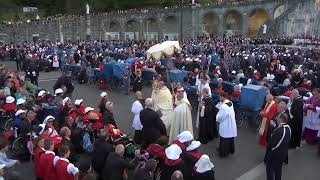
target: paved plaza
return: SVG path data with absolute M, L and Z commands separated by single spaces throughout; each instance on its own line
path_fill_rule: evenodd
M 258 144 L 258 134 L 253 130 L 244 126 L 238 130 L 238 136 L 236 139 L 236 153 L 228 158 L 221 159 L 216 152 L 218 141 L 216 140 L 208 144 L 201 147 L 201 152 L 209 155 L 215 167 L 216 177 L 217 180 L 266 180 L 265 169 L 263 161 L 265 150 L 263 147 Z M 317 154 L 315 146 L 304 145 L 300 150 L 289 150 L 289 164 L 283 167 L 283 180 L 299 180 L 303 179 L 308 180 L 319 180 L 320 174 L 320 158 Z M 133 135 L 134 131 L 131 127 L 133 116 L 131 112 L 131 104 L 135 100 L 133 92 L 126 96 L 115 90 L 107 90 L 110 98 L 115 104 L 114 111 L 115 120 L 119 127 L 127 134 Z M 73 94 L 73 99 L 80 98 L 84 99 L 84 105 L 97 108 L 98 101 L 101 90 L 92 85 L 80 85 L 75 82 L 76 86 L 75 90 Z M 41 87 L 51 91 L 56 79 L 61 75 L 61 71 L 47 73 L 41 72 L 39 83 Z M 32 179 L 33 175 L 33 169 L 31 163 L 24 163 L 18 171 L 22 171 L 23 177 L 29 177 L 25 179 Z M 143 91 L 146 97 L 150 97 L 151 91 L 150 87 L 144 86 Z M 10 66 L 14 67 L 12 63 L 5 63 Z M 193 112 L 194 120 L 197 112 Z

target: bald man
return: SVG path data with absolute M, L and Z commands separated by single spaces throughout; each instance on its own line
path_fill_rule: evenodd
M 141 144 L 142 142 L 143 137 L 142 132 L 142 125 L 140 119 L 140 111 L 143 110 L 145 105 L 143 97 L 142 92 L 138 91 L 136 93 L 136 101 L 132 104 L 131 111 L 133 113 L 134 117 L 133 121 L 132 126 L 135 130 L 134 140 L 136 144 Z
M 167 135 L 166 127 L 165 126 L 163 122 L 160 118 L 159 114 L 153 110 L 153 99 L 149 98 L 148 97 L 145 101 L 145 109 L 141 110 L 140 115 L 140 120 L 143 127 L 142 130 L 143 137 L 145 146 L 148 147 L 148 145 L 155 142 L 159 138 L 163 135 Z
M 178 170 L 174 172 L 171 177 L 171 180 L 184 180 L 184 179 L 183 175 L 181 171 Z
M 104 168 L 102 173 L 103 175 L 102 179 L 105 180 L 124 180 L 124 173 L 125 169 L 132 169 L 135 167 L 134 164 L 134 160 L 135 162 L 138 158 L 139 154 L 137 152 L 136 154 L 136 158 L 129 162 L 123 158 L 123 157 L 125 150 L 125 149 L 124 145 L 120 144 L 115 147 L 115 152 L 113 152 L 109 153 L 107 160 L 106 160 Z

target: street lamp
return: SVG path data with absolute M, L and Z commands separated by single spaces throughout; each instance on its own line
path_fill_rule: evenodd
M 29 23 L 31 22 L 28 18 L 27 23 L 26 32 L 27 38 L 27 42 L 29 42 Z
M 181 16 L 180 19 L 180 41 L 184 40 L 183 39 L 183 21 L 182 23 L 183 19 L 183 6 L 182 8 L 183 4 L 183 0 L 181 0 L 180 15 Z

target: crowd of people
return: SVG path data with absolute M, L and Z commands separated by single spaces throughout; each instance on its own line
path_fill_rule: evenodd
M 260 144 L 266 147 L 265 159 L 268 180 L 281 179 L 282 163 L 288 163 L 288 148 L 300 149 L 302 141 L 314 145 L 319 144 L 320 130 L 319 111 L 319 76 L 320 70 L 319 53 L 314 49 L 278 45 L 290 38 L 276 38 L 267 40 L 246 38 L 238 36 L 230 37 L 224 36 L 208 37 L 203 36 L 180 42 L 182 49 L 171 57 L 166 57 L 167 63 L 146 60 L 144 52 L 158 41 L 96 41 L 61 44 L 57 42 L 49 42 L 14 44 L 9 44 L 3 47 L 17 63 L 17 70 L 25 70 L 25 77 L 21 77 L 15 72 L 8 73 L 8 68 L 1 66 L 2 107 L 3 117 L 9 115 L 14 117 L 18 135 L 25 137 L 33 134 L 34 147 L 30 150 L 27 137 L 23 142 L 25 146 L 24 153 L 19 155 L 19 159 L 28 159 L 29 154 L 33 154 L 36 176 L 41 179 L 87 179 L 93 176 L 105 180 L 115 180 L 128 178 L 134 169 L 132 179 L 150 179 L 159 174 L 157 170 L 161 168 L 161 179 L 196 179 L 200 177 L 207 179 L 214 179 L 213 165 L 208 156 L 200 153 L 197 149 L 202 145 L 219 138 L 218 153 L 220 157 L 225 158 L 234 153 L 236 149 L 234 141 L 237 136 L 236 114 L 237 108 L 234 99 L 240 99 L 241 89 L 248 84 L 267 87 L 268 91 L 265 102 L 260 113 L 261 120 L 258 130 Z M 74 88 L 70 71 L 64 70 L 64 74 L 53 86 L 54 94 L 50 95 L 47 90 L 36 88 L 41 61 L 48 58 L 52 69 L 54 62 L 58 62 L 57 68 L 62 68 L 62 63 L 79 64 L 84 68 L 100 68 L 106 62 L 113 60 L 121 62 L 125 60 L 110 56 L 111 53 L 133 58 L 131 69 L 134 81 L 133 88 L 137 99 L 132 105 L 131 111 L 134 115 L 132 126 L 136 132 L 132 141 L 117 127 L 117 119 L 113 114 L 113 105 L 106 92 L 100 94 L 99 110 L 89 107 L 80 99 L 74 99 L 72 93 Z M 152 93 L 150 98 L 144 99 L 141 72 L 146 69 L 153 69 L 158 75 L 152 82 Z M 0 163 L 10 167 L 20 162 L 7 158 L 5 153 L 8 149 L 10 137 L 2 138 L 0 145 L 3 155 L 0 154 Z M 183 81 L 172 83 L 165 72 L 169 69 L 179 69 L 189 72 Z M 71 53 L 60 56 L 56 53 L 46 56 L 45 50 L 60 50 L 66 52 L 70 49 L 74 49 Z M 191 101 L 192 96 L 185 87 L 194 87 L 196 91 L 195 103 Z M 78 154 L 89 154 L 92 163 L 79 159 Z M 234 89 L 225 88 L 222 83 L 231 83 Z M 197 115 L 192 115 L 192 108 L 197 108 Z M 140 145 L 130 150 L 128 144 Z M 218 94 L 218 100 L 213 99 Z

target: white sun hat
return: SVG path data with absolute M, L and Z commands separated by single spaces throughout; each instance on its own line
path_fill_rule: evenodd
M 105 97 L 107 94 L 106 92 L 102 92 L 100 95 L 101 98 Z
M 39 91 L 38 95 L 39 97 L 42 96 L 40 97 L 45 96 L 43 95 L 47 92 L 45 90 L 40 90 L 42 91 Z
M 18 99 L 16 104 L 19 105 L 20 105 L 26 102 L 26 100 L 22 98 L 20 98 Z
M 39 126 L 42 128 L 40 132 L 39 133 L 40 135 L 44 132 L 46 124 L 40 124 Z
M 86 107 L 84 111 L 84 115 L 85 114 L 89 112 L 94 110 L 94 108 L 90 107 Z
M 176 144 L 172 144 L 172 145 L 165 149 L 165 153 L 167 158 L 171 160 L 175 160 L 179 159 L 180 156 L 182 152 L 181 148 L 177 145 Z
M 16 111 L 15 116 L 18 116 L 24 113 L 27 113 L 25 112 L 27 111 L 20 109 Z
M 6 103 L 8 104 L 9 103 L 13 103 L 15 100 L 15 98 L 11 96 L 8 96 L 6 99 Z
M 200 147 L 201 146 L 201 142 L 199 141 L 193 141 L 186 149 L 186 151 L 192 151 Z
M 194 139 L 192 134 L 188 131 L 184 131 L 178 135 L 177 138 L 181 143 L 186 143 L 184 142 L 192 141 Z
M 55 96 L 56 96 L 61 93 L 63 93 L 63 90 L 60 88 L 59 88 L 55 90 Z
M 43 124 L 47 124 L 47 123 L 50 119 L 55 120 L 55 117 L 54 117 L 50 115 L 48 116 L 44 119 Z
M 77 106 L 79 106 L 83 101 L 83 99 L 79 99 L 75 100 L 75 103 L 73 103 Z
M 199 159 L 195 165 L 196 169 L 197 172 L 202 173 L 206 172 L 212 169 L 214 166 L 210 160 L 210 159 L 208 155 L 202 155 L 200 159 Z
M 64 106 L 70 98 L 68 97 L 67 97 L 63 99 L 62 104 Z

